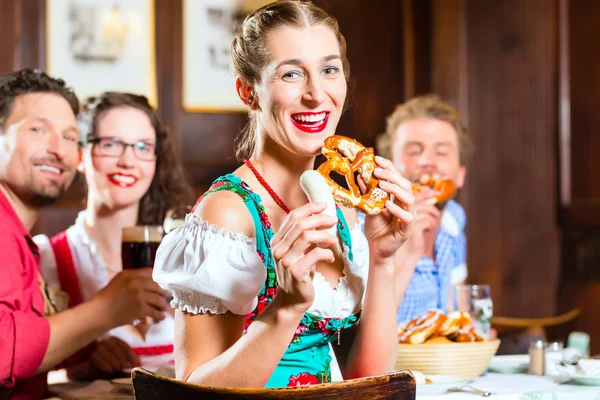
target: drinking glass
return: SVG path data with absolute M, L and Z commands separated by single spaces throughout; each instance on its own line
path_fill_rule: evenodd
M 121 253 L 123 270 L 153 267 L 157 251 L 163 236 L 163 227 L 158 225 L 141 225 L 139 226 L 125 227 L 122 231 L 122 248 Z M 145 319 L 134 321 L 133 325 L 135 325 L 144 339 L 149 328 L 154 322 L 151 317 L 146 317 Z
M 122 233 L 122 252 L 121 250 L 123 270 L 153 267 L 157 250 L 163 237 L 163 227 L 156 225 L 143 225 L 123 228 Z
M 489 285 L 458 285 L 456 288 L 455 299 L 456 297 L 456 310 L 463 312 L 469 312 L 474 327 L 475 327 L 477 334 L 483 338 L 489 339 L 491 328 L 491 321 L 493 313 L 493 305 L 491 295 L 491 289 Z

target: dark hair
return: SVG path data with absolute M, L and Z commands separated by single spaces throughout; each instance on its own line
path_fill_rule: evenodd
M 193 201 L 193 192 L 185 177 L 184 171 L 177 155 L 167 128 L 163 123 L 155 109 L 150 105 L 146 97 L 129 93 L 113 92 L 106 92 L 99 96 L 88 98 L 82 108 L 79 119 L 79 124 L 84 141 L 97 137 L 98 120 L 102 115 L 115 108 L 128 107 L 134 108 L 143 112 L 147 115 L 156 133 L 156 147 L 157 157 L 155 174 L 149 188 L 140 201 L 137 224 L 162 225 L 167 212 L 175 206 L 189 204 Z
M 232 67 L 236 76 L 246 83 L 253 86 L 260 83 L 260 74 L 269 61 L 269 55 L 267 51 L 266 41 L 268 33 L 282 26 L 288 26 L 300 28 L 317 25 L 322 25 L 330 28 L 336 36 L 340 49 L 340 54 L 346 79 L 348 81 L 350 69 L 346 55 L 346 42 L 344 37 L 340 32 L 337 20 L 322 9 L 308 1 L 292 0 L 281 0 L 266 5 L 247 16 L 237 31 L 231 46 L 232 62 Z M 249 122 L 236 141 L 236 156 L 240 159 L 247 158 L 254 152 L 256 123 L 255 111 L 250 110 L 249 115 Z
M 0 78 L 0 127 L 4 127 L 5 121 L 11 113 L 14 101 L 19 96 L 32 93 L 49 93 L 56 94 L 64 98 L 69 104 L 76 117 L 79 111 L 79 101 L 72 89 L 66 86 L 65 82 L 61 79 L 52 78 L 40 70 L 23 69 L 11 73 Z

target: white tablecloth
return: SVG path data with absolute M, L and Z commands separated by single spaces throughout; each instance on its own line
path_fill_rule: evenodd
M 584 386 L 568 384 L 561 384 L 552 378 L 519 374 L 502 374 L 490 373 L 469 383 L 478 389 L 495 393 L 486 399 L 493 400 L 600 400 L 600 387 Z M 132 395 L 116 388 L 109 381 L 96 381 L 92 383 L 67 382 L 65 371 L 54 371 L 49 374 L 49 380 L 51 391 L 62 398 L 70 400 L 100 398 L 118 400 L 126 400 L 133 399 Z M 418 395 L 417 400 L 475 400 L 483 397 L 470 393 L 447 393 L 433 396 L 425 395 Z
M 561 384 L 553 378 L 549 377 L 527 375 L 525 374 L 502 374 L 490 373 L 473 381 L 470 385 L 478 389 L 494 393 L 493 395 L 486 398 L 492 400 L 600 400 L 600 387 L 585 386 L 566 384 Z M 420 400 L 472 400 L 483 397 L 470 393 L 447 393 L 440 395 L 433 396 L 425 395 L 420 395 L 416 397 Z

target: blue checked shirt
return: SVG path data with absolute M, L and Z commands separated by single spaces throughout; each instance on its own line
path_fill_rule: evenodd
M 465 280 L 467 276 L 466 259 L 466 237 L 464 231 L 466 223 L 466 215 L 464 210 L 455 200 L 450 200 L 445 207 L 434 248 L 435 261 L 428 257 L 424 256 L 419 260 L 397 314 L 398 323 L 409 321 L 422 315 L 432 309 L 438 309 L 446 311 L 450 287 Z

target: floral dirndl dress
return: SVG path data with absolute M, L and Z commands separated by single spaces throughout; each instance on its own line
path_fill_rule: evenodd
M 331 382 L 330 364 L 332 359 L 330 353 L 329 343 L 338 340 L 341 332 L 357 324 L 360 312 L 348 315 L 344 318 L 329 318 L 306 313 L 301 320 L 290 344 L 265 387 L 274 388 Z M 206 196 L 219 191 L 226 190 L 236 193 L 241 197 L 248 209 L 254 221 L 256 236 L 256 250 L 262 261 L 267 271 L 267 277 L 258 296 L 258 303 L 256 308 L 246 316 L 246 329 L 262 311 L 275 297 L 278 287 L 275 265 L 270 244 L 274 234 L 259 195 L 253 192 L 251 188 L 239 178 L 231 173 L 217 179 L 203 196 L 199 198 L 198 203 Z M 344 245 L 350 249 L 348 256 L 351 262 L 353 260 L 351 239 L 350 232 L 342 212 L 337 208 L 338 223 L 337 229 Z

